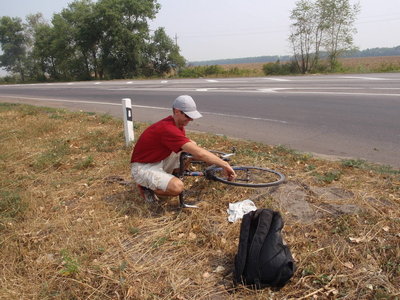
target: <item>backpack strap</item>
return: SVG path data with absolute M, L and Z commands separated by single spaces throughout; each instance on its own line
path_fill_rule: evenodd
M 282 240 L 281 231 L 283 227 L 283 220 L 279 212 L 273 211 L 272 221 L 270 227 L 270 234 L 275 235 L 275 239 L 279 240 L 280 250 L 271 260 L 275 259 L 275 257 L 283 255 L 285 258 L 279 266 L 275 265 L 273 268 L 279 272 L 275 275 L 276 277 L 272 282 L 268 282 L 268 284 L 263 284 L 267 286 L 271 286 L 279 288 L 284 286 L 288 280 L 292 277 L 295 270 L 295 266 L 294 261 L 288 246 L 283 244 Z
M 268 209 L 257 209 L 252 219 L 258 218 L 258 222 L 256 231 L 252 240 L 248 255 L 247 268 L 246 266 L 247 274 L 247 278 L 254 282 L 259 288 L 260 284 L 259 256 L 266 237 L 268 235 L 273 217 L 273 211 Z
M 240 236 L 239 241 L 238 252 L 235 258 L 234 280 L 235 284 L 242 283 L 242 277 L 246 264 L 249 240 L 249 236 L 251 223 L 253 217 L 254 211 L 251 211 L 243 216 L 240 229 Z

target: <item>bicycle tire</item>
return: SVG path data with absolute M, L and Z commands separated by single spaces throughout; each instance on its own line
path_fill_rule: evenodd
M 222 168 L 214 166 L 206 170 L 206 177 L 209 179 L 224 183 L 225 184 L 236 186 L 249 187 L 257 188 L 275 186 L 280 184 L 284 182 L 286 178 L 283 174 L 277 171 L 270 169 L 252 166 L 232 166 L 232 167 L 237 175 L 236 179 L 230 182 L 224 175 L 224 171 Z

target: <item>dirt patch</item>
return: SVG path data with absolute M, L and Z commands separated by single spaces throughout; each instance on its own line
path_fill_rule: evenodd
M 309 188 L 304 188 L 304 185 L 294 182 L 289 182 L 282 185 L 271 194 L 271 196 L 277 204 L 279 210 L 284 212 L 288 217 L 293 218 L 296 222 L 305 223 L 303 224 L 311 223 L 318 219 L 328 216 L 336 216 L 344 214 L 353 214 L 358 213 L 362 210 L 358 205 L 346 203 L 345 202 L 350 200 L 354 195 L 353 193 L 338 187 L 318 187 L 314 186 Z M 330 203 L 336 201 L 340 204 Z M 314 200 L 318 198 L 318 202 Z

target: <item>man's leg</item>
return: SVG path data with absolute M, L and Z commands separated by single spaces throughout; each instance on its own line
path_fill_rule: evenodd
M 132 166 L 132 175 L 134 179 L 139 186 L 141 194 L 145 199 L 148 198 L 150 199 L 151 193 L 162 196 L 177 196 L 184 190 L 184 185 L 182 181 L 178 178 L 164 171 L 162 167 L 162 162 L 155 164 L 146 164 L 134 163 Z M 153 200 L 148 202 L 154 202 Z
M 178 178 L 174 176 L 171 176 L 166 187 L 165 192 L 163 189 L 159 189 L 155 190 L 155 194 L 162 196 L 178 196 L 184 189 L 184 185 L 182 181 Z M 181 152 L 176 153 L 172 152 L 169 157 L 168 157 L 162 161 L 162 167 L 165 172 L 169 174 L 173 174 L 173 171 L 178 168 L 179 170 Z
M 167 187 L 165 191 L 161 189 L 156 189 L 155 192 L 157 195 L 164 196 L 178 196 L 184 189 L 184 185 L 182 181 L 178 178 L 176 177 L 172 177 L 168 183 Z

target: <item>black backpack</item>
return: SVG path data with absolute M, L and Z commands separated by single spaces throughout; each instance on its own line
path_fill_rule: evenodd
M 244 215 L 241 225 L 238 252 L 235 258 L 234 283 L 239 284 L 250 285 L 256 288 L 263 288 L 267 287 L 280 288 L 286 284 L 294 274 L 295 266 L 292 255 L 288 247 L 284 245 L 281 233 L 284 224 L 281 215 L 277 212 L 267 209 L 258 209 Z

